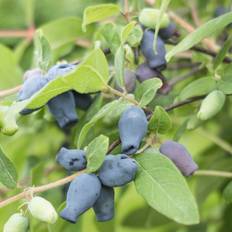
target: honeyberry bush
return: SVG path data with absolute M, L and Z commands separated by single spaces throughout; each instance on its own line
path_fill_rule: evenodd
M 232 89 L 231 78 L 231 29 L 232 17 L 230 1 L 107 1 L 35 1 L 29 0 L 11 1 L 1 0 L 0 4 L 1 10 L 0 51 L 0 126 L 1 130 L 0 151 L 0 196 L 1 230 L 6 231 L 70 231 L 181 231 L 231 231 L 231 212 L 232 186 L 230 180 L 232 176 L 230 105 Z M 104 218 L 101 213 L 104 204 Z

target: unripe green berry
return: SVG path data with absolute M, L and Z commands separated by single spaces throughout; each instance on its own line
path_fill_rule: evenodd
M 156 26 L 160 16 L 160 10 L 158 9 L 148 8 L 144 8 L 140 13 L 139 18 L 139 22 L 146 27 L 150 28 L 155 29 Z M 168 15 L 165 13 L 164 13 L 161 20 L 160 24 L 160 28 L 164 28 L 168 26 L 170 22 Z
M 222 108 L 224 104 L 225 100 L 225 96 L 223 92 L 218 90 L 215 90 L 206 96 L 206 97 L 202 102 L 200 108 L 199 113 L 198 111 L 197 117 L 201 120 L 206 120 L 216 115 Z
M 28 218 L 19 213 L 16 213 L 12 215 L 5 224 L 3 230 L 3 232 L 28 232 L 29 222 Z
M 56 211 L 50 202 L 45 199 L 41 197 L 34 197 L 30 202 L 29 201 L 28 208 L 33 217 L 44 222 L 51 223 L 49 224 L 54 224 L 57 220 L 58 216 Z

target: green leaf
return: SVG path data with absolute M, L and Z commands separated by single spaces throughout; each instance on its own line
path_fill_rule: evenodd
M 67 18 L 62 18 L 48 23 L 40 27 L 44 35 L 47 39 L 53 50 L 57 49 L 64 46 L 65 45 L 69 44 L 71 42 L 75 42 L 77 38 L 84 35 L 84 34 L 81 27 L 82 21 L 80 18 L 74 17 L 65 17 Z
M 205 38 L 210 37 L 216 34 L 220 31 L 222 31 L 224 27 L 225 27 L 232 22 L 232 12 L 223 15 L 219 17 L 213 19 L 204 24 L 199 27 L 193 32 L 189 34 L 178 44 L 171 50 L 167 53 L 166 58 L 168 62 L 173 56 L 174 56 L 178 53 L 185 51 L 197 44 Z
M 214 60 L 213 67 L 214 65 L 214 70 L 216 70 L 216 69 L 223 61 L 223 60 L 225 57 L 227 53 L 231 47 L 232 43 L 232 35 L 228 37 L 226 41 L 223 45 L 219 52 L 218 53 Z
M 0 149 L 0 182 L 4 185 L 9 188 L 16 188 L 17 182 L 17 173 L 15 168 L 11 161 L 4 155 L 4 151 L 3 153 L 1 146 Z
M 52 53 L 50 45 L 48 41 L 43 34 L 41 30 L 38 30 L 36 33 L 34 41 L 35 43 L 34 59 L 36 67 L 40 67 L 42 70 L 47 71 L 47 70 L 52 63 Z
M 101 25 L 101 26 L 97 32 L 96 32 L 95 36 L 95 40 L 100 40 L 104 48 L 109 48 L 113 54 L 115 54 L 117 50 L 121 43 L 120 38 L 119 31 L 118 33 L 119 29 L 118 24 L 116 27 L 116 24 L 112 23 L 108 23 Z
M 99 49 L 95 49 L 86 59 L 83 63 L 79 64 L 75 70 L 71 72 L 66 75 L 61 77 L 54 80 L 49 83 L 32 97 L 29 101 L 27 108 L 38 108 L 46 104 L 51 98 L 69 90 L 73 89 L 80 93 L 87 93 L 96 92 L 102 90 L 107 84 L 109 77 L 108 63 L 103 52 Z
M 153 149 L 149 149 L 142 154 L 137 155 L 135 158 L 139 166 L 139 170 L 135 180 L 135 183 L 137 191 L 147 202 L 150 206 L 162 214 L 170 218 L 179 223 L 187 225 L 195 224 L 199 223 L 199 216 L 197 206 L 194 198 L 184 178 L 179 171 L 171 161 L 166 157 L 160 154 L 157 150 Z
M 164 134 L 168 132 L 171 128 L 172 127 L 172 123 L 168 113 L 165 110 L 165 109 L 160 106 L 156 106 L 155 110 L 149 122 L 149 123 L 148 127 L 150 131 L 157 133 Z
M 124 85 L 124 69 L 125 57 L 125 53 L 123 45 L 121 45 L 117 50 L 116 52 L 114 61 L 115 73 L 116 80 L 119 86 L 119 87 L 123 87 Z
M 5 46 L 1 44 L 0 45 L 0 77 L 1 75 L 0 82 L 0 89 L 2 89 L 9 88 L 21 83 L 22 81 L 22 77 L 21 79 L 22 74 L 22 70 L 19 67 L 17 63 L 17 55 L 14 54 L 10 49 Z
M 229 81 L 225 81 L 221 80 L 217 82 L 218 89 L 222 91 L 224 94 L 232 94 L 232 82 Z
M 116 15 L 120 13 L 120 9 L 118 5 L 114 4 L 101 4 L 99 5 L 91 6 L 86 8 L 84 11 L 82 27 L 83 31 L 86 31 L 86 25 L 103 20 L 109 17 Z
M 136 24 L 136 23 L 137 22 L 133 21 L 131 22 L 125 26 L 123 28 L 121 34 L 121 43 L 123 44 L 127 42 L 125 41 L 127 41 L 130 34 L 133 30 Z
M 185 87 L 183 89 L 178 97 L 179 100 L 184 100 L 193 97 L 198 96 L 205 95 L 214 90 L 215 88 L 216 90 L 216 82 L 212 79 L 209 77 L 203 77 L 205 78 L 201 78 L 192 82 Z
M 92 173 L 97 171 L 99 169 L 103 162 L 105 158 L 105 156 L 108 150 L 109 144 L 109 138 L 103 135 L 100 135 L 91 142 L 88 146 L 86 151 L 87 159 L 87 172 L 88 172 Z
M 162 82 L 160 79 L 156 78 L 152 78 L 152 79 L 147 80 L 143 82 L 143 83 L 139 85 L 135 93 L 136 99 L 139 100 L 139 104 L 142 108 L 143 107 L 147 105 L 152 101 L 155 96 L 158 89 L 162 86 Z
M 133 29 L 129 35 L 127 39 L 128 42 L 131 47 L 137 47 L 140 43 L 142 39 L 143 35 L 143 31 L 140 25 L 136 25 Z

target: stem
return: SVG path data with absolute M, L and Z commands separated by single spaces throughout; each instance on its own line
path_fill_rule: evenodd
M 202 66 L 201 66 L 197 65 L 199 66 L 193 67 L 191 71 L 179 77 L 174 78 L 170 80 L 168 84 L 172 87 L 178 83 L 190 77 L 191 77 L 196 73 L 200 72 L 202 70 Z
M 183 106 L 187 104 L 189 104 L 196 101 L 203 99 L 205 96 L 205 95 L 203 96 L 198 96 L 191 98 L 187 99 L 183 101 L 172 104 L 169 106 L 165 107 L 166 112 L 167 111 L 170 111 L 176 108 Z
M 5 200 L 0 202 L 0 208 L 4 207 L 12 203 L 27 197 L 29 194 L 34 193 L 32 194 L 44 192 L 51 189 L 58 187 L 70 182 L 78 176 L 83 173 L 84 173 L 85 170 L 83 170 L 81 171 L 76 173 L 72 175 L 59 180 L 48 184 L 36 187 L 33 187 L 29 188 L 22 192 L 16 195 Z
M 217 56 L 217 53 L 212 51 L 208 50 L 207 49 L 196 46 L 192 47 L 191 46 L 190 50 L 196 51 L 210 56 L 215 57 Z M 232 59 L 228 57 L 225 57 L 223 60 L 224 63 L 231 63 L 232 61 Z M 174 42 L 169 40 L 170 41 L 166 41 L 167 44 L 174 45 L 174 46 L 178 44 L 179 43 Z
M 132 103 L 132 104 L 139 105 L 139 102 L 138 102 L 134 99 L 117 90 L 108 85 L 107 86 L 107 90 L 111 91 L 109 92 L 115 95 L 123 98 Z
M 0 30 L 0 38 L 27 38 L 28 40 L 32 40 L 33 37 L 35 32 L 35 28 L 32 26 L 30 27 L 26 30 Z
M 189 4 L 191 11 L 192 18 L 196 26 L 199 26 L 197 27 L 201 26 L 201 22 L 199 17 L 196 5 L 196 2 L 194 1 L 190 1 Z
M 125 17 L 129 23 L 130 20 L 129 9 L 129 5 L 128 0 L 124 0 L 124 13 Z
M 232 178 L 232 172 L 219 171 L 213 170 L 199 170 L 195 172 L 194 175 L 199 176 L 212 176 L 219 177 Z
M 3 98 L 7 96 L 12 95 L 18 92 L 22 87 L 22 85 L 18 85 L 20 86 L 17 86 L 13 88 L 0 91 L 0 98 Z
M 174 13 L 175 12 L 170 11 L 169 14 L 170 18 L 172 19 L 183 28 L 189 32 L 191 33 L 195 31 L 195 28 L 190 24 L 186 21 Z M 206 38 L 202 41 L 210 50 L 215 52 L 218 51 L 218 47 L 213 40 Z
M 228 152 L 231 156 L 232 154 L 232 146 L 228 143 L 222 139 L 217 136 L 207 132 L 208 131 L 206 131 L 202 129 L 196 131 L 198 132 L 198 133 L 203 136 L 207 138 L 213 142 L 224 150 Z

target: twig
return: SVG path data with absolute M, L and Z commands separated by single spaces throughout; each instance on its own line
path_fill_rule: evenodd
M 0 208 L 4 207 L 12 203 L 22 199 L 26 197 L 29 193 L 33 193 L 34 194 L 44 192 L 51 189 L 58 187 L 70 182 L 75 178 L 84 172 L 86 170 L 83 170 L 79 172 L 72 175 L 59 180 L 48 184 L 36 187 L 33 187 L 29 188 L 22 192 L 16 195 L 5 200 L 0 202 Z
M 190 33 L 195 31 L 195 28 L 190 24 L 179 16 L 173 12 L 171 11 L 169 11 L 169 15 L 171 19 L 172 19 L 183 28 L 189 32 L 190 32 Z M 211 50 L 215 52 L 216 51 L 218 51 L 218 47 L 215 43 L 215 42 L 210 39 L 206 38 L 203 41 L 204 44 Z
M 129 23 L 130 20 L 129 6 L 128 0 L 124 0 L 124 13 L 125 17 Z
M 108 89 L 109 91 L 109 92 L 115 95 L 123 98 L 127 100 L 133 104 L 138 105 L 139 105 L 139 102 L 138 102 L 134 99 L 119 91 L 115 89 L 108 85 L 107 88 L 106 92 Z
M 27 38 L 28 40 L 32 40 L 33 37 L 35 32 L 35 28 L 32 26 L 26 30 L 0 30 L 0 38 Z
M 176 108 L 183 106 L 187 104 L 189 104 L 202 99 L 206 96 L 204 95 L 202 96 L 198 96 L 191 98 L 185 100 L 180 102 L 174 103 L 169 106 L 165 107 L 166 112 L 167 111 L 170 111 Z
M 196 2 L 193 0 L 191 1 L 189 1 L 190 9 L 191 9 L 191 13 L 193 20 L 195 24 L 195 25 L 199 27 L 201 24 L 201 23 L 198 13 L 196 5 Z
M 232 154 L 232 146 L 228 143 L 219 137 L 217 137 L 217 136 L 207 132 L 208 131 L 206 131 L 202 129 L 196 131 L 198 132 L 198 133 L 203 136 L 207 138 L 213 142 L 224 150 L 228 152 L 231 156 Z
M 178 83 L 188 78 L 193 76 L 195 74 L 201 71 L 202 69 L 203 68 L 199 65 L 195 67 L 193 67 L 191 71 L 179 77 L 174 78 L 170 80 L 168 84 L 172 87 Z
M 213 170 L 199 170 L 195 172 L 194 175 L 197 176 L 210 176 L 219 177 L 232 178 L 232 172 L 219 171 Z
M 217 55 L 217 53 L 212 51 L 207 50 L 207 49 L 196 46 L 192 47 L 189 49 L 195 51 L 211 56 L 212 57 L 216 57 Z M 232 59 L 228 57 L 225 57 L 223 61 L 225 63 L 231 63 L 232 61 Z M 173 45 L 177 45 L 178 43 L 173 41 L 169 41 L 171 40 L 165 42 L 168 44 Z
M 121 142 L 120 139 L 115 140 L 111 145 L 110 145 L 107 153 L 109 154 L 110 153 L 119 145 L 120 145 Z
M 0 91 L 0 98 L 1 98 L 17 93 L 22 87 L 22 85 L 18 85 L 20 86 L 17 86 L 13 88 Z

